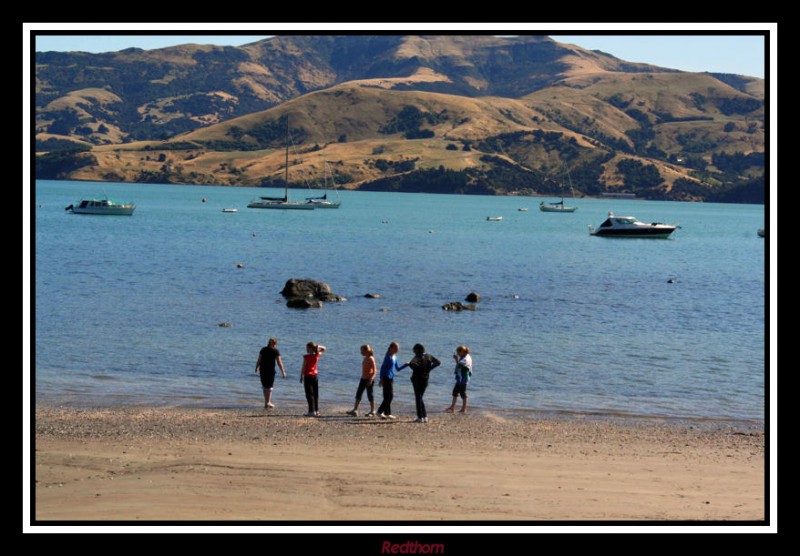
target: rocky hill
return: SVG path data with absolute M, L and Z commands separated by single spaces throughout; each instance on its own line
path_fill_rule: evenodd
M 352 188 L 510 194 L 548 194 L 561 190 L 566 168 L 574 188 L 587 196 L 620 190 L 651 198 L 764 201 L 764 80 L 743 76 L 689 73 L 623 61 L 606 54 L 556 42 L 546 37 L 432 36 L 316 36 L 308 37 L 276 37 L 241 47 L 189 45 L 148 51 L 130 49 L 114 53 L 36 53 L 36 100 L 37 178 L 262 185 L 282 184 L 286 119 L 292 142 L 290 181 L 298 187 L 321 177 L 328 167 L 338 185 Z

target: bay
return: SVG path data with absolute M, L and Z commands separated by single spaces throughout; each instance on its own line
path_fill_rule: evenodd
M 305 342 L 314 341 L 329 347 L 320 364 L 321 410 L 336 411 L 350 407 L 360 373 L 359 345 L 371 343 L 379 363 L 390 341 L 401 343 L 400 361 L 408 360 L 417 341 L 445 363 L 432 376 L 426 399 L 430 408 L 449 405 L 452 382 L 451 355 L 458 344 L 470 346 L 475 364 L 470 400 L 475 409 L 584 413 L 689 418 L 763 420 L 765 377 L 765 241 L 755 234 L 764 224 L 764 206 L 598 199 L 578 199 L 579 210 L 571 214 L 540 213 L 534 198 L 341 191 L 340 210 L 290 211 L 246 209 L 247 202 L 270 189 L 50 181 L 36 181 L 34 217 L 34 381 L 37 402 L 82 405 L 196 405 L 206 407 L 258 407 L 263 403 L 254 367 L 259 348 L 276 335 L 290 379 L 276 382 L 275 403 L 303 404 L 304 396 L 298 378 Z M 669 240 L 612 239 L 589 236 L 587 225 L 599 225 L 609 212 L 682 225 Z M 287 308 L 279 292 L 288 278 L 315 278 L 326 282 L 349 300 L 306 311 Z M 104 196 L 138 205 L 132 217 L 102 217 L 70 214 L 63 208 L 81 199 Z M 476 312 L 442 312 L 441 304 L 462 300 L 473 289 L 482 296 Z M 401 373 L 395 412 L 414 412 L 411 385 Z M 384 299 L 364 299 L 367 292 L 380 293 Z M 487 222 L 486 216 L 504 216 L 501 222 Z M 306 192 L 289 191 L 297 199 Z

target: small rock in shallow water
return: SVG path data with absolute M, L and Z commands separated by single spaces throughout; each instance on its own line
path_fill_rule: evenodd
M 442 305 L 442 309 L 448 311 L 460 311 L 469 310 L 473 311 L 476 310 L 476 306 L 473 304 L 468 304 L 466 305 L 460 302 L 453 302 Z
M 295 298 L 287 300 L 286 306 L 292 308 L 299 308 L 303 309 L 312 308 L 322 308 L 325 304 L 321 301 L 310 298 Z

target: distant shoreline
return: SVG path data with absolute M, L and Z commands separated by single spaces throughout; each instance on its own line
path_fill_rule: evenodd
M 163 185 L 185 187 L 210 187 L 272 189 L 277 189 L 272 186 L 258 186 L 235 184 L 165 183 L 155 183 L 131 181 L 113 181 L 82 179 L 63 179 L 33 178 L 37 181 L 71 182 L 86 183 L 117 184 L 152 186 L 158 187 Z M 475 196 L 528 198 L 535 199 L 562 198 L 555 194 L 509 192 L 492 194 L 431 191 L 427 192 L 419 191 L 375 191 L 352 188 L 339 187 L 330 191 L 377 193 L 387 192 L 394 193 L 431 194 L 460 196 L 464 195 Z M 578 201 L 583 199 L 604 200 L 664 201 L 668 202 L 691 203 L 749 204 L 765 205 L 763 203 L 749 203 L 697 200 L 673 199 L 650 199 L 638 196 L 634 193 L 608 193 L 595 196 L 582 194 L 573 198 Z M 308 190 L 308 186 L 289 183 L 289 190 Z

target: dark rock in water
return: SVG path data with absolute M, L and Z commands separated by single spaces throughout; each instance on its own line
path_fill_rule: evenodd
M 323 302 L 315 299 L 309 298 L 299 298 L 293 298 L 288 300 L 286 304 L 287 307 L 304 309 L 311 308 L 321 308 L 325 305 Z
M 365 298 L 376 299 L 382 299 L 383 297 L 382 295 L 373 293 L 368 293 L 364 295 Z
M 325 302 L 340 302 L 347 301 L 346 297 L 335 294 L 325 294 L 318 296 L 318 300 Z
M 319 299 L 324 295 L 328 295 L 333 294 L 331 287 L 327 284 L 320 281 L 308 279 L 293 279 L 288 279 L 281 293 L 285 298 L 297 298 L 310 297 Z
M 232 323 L 228 322 L 220 322 L 222 323 L 218 323 L 217 326 L 222 327 L 232 327 L 233 325 Z
M 466 305 L 460 302 L 452 302 L 446 304 L 442 306 L 442 309 L 448 311 L 458 311 L 469 310 L 473 311 L 476 310 L 476 306 L 473 304 L 468 304 Z
M 466 296 L 465 301 L 469 302 L 470 303 L 475 303 L 480 301 L 480 295 L 473 291 Z
M 333 293 L 331 287 L 327 284 L 320 281 L 308 279 L 288 279 L 281 293 L 285 297 L 291 301 L 298 299 L 306 299 L 314 301 L 327 302 L 339 302 L 346 301 L 347 298 Z

